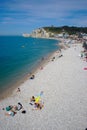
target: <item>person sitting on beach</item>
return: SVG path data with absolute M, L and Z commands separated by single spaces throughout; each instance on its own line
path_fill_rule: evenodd
M 30 103 L 28 104 L 33 105 L 35 101 L 35 97 L 33 95 L 30 99 Z
M 32 101 L 35 102 L 35 97 L 33 95 L 30 99 L 31 103 Z
M 54 61 L 55 57 L 54 58 L 53 56 L 52 61 Z
M 18 87 L 17 92 L 20 92 L 20 88 L 19 89 Z
M 33 75 L 29 78 L 32 79 L 36 78 L 35 77 L 35 75 Z

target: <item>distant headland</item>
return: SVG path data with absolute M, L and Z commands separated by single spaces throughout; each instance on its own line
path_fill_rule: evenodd
M 45 27 L 39 28 L 35 30 L 33 30 L 30 34 L 26 33 L 28 34 L 24 33 L 23 35 L 24 37 L 28 37 L 43 38 L 59 38 L 62 37 L 60 38 L 65 37 L 63 38 L 72 37 L 77 37 L 78 35 L 79 38 L 83 38 L 84 36 L 84 39 L 87 38 L 87 27 L 76 27 L 72 26 L 72 27 L 67 26 L 57 27 L 52 26 L 50 27 Z

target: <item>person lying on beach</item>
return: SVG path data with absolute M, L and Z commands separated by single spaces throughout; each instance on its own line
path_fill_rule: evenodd
M 6 116 L 13 116 L 17 113 L 11 110 L 5 113 Z
M 28 104 L 33 105 L 35 104 L 33 103 L 37 103 L 41 101 L 41 97 L 39 96 L 35 97 L 33 95 L 31 99 L 30 97 L 30 103 Z
M 33 75 L 29 78 L 32 79 L 36 78 L 35 77 L 35 75 Z
M 40 102 L 36 102 L 38 103 L 34 103 L 34 108 L 31 110 L 40 110 L 44 107 L 44 103 Z
M 16 112 L 18 109 L 19 108 L 15 105 L 14 105 L 11 110 L 12 111 Z
M 55 57 L 54 58 L 53 56 L 52 61 L 54 61 Z
M 5 115 L 10 116 L 14 116 L 16 114 L 17 106 L 9 106 L 7 107 L 6 108 L 7 113 L 6 111 Z
M 60 57 L 59 58 L 63 56 L 62 54 L 58 56 Z

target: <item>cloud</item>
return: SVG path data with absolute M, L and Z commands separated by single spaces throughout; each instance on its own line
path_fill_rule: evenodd
M 65 12 L 63 11 L 67 12 L 65 11 L 77 10 L 86 9 L 87 7 L 87 0 L 72 0 L 74 1 L 66 0 L 60 0 L 62 1 L 56 0 L 47 0 L 35 2 L 35 0 L 34 0 L 31 2 L 27 0 L 21 0 L 21 1 L 14 0 L 11 2 L 7 2 L 4 4 L 4 8 L 5 7 L 10 11 L 17 11 L 15 12 L 19 11 L 20 13 L 23 12 L 35 14 L 35 15 L 43 13 L 42 14 L 42 15 L 47 12 L 49 12 L 50 15 L 53 11 L 54 15 L 56 11 L 58 13 L 61 12 Z

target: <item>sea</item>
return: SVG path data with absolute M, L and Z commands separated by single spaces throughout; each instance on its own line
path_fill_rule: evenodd
M 43 57 L 47 57 L 48 55 L 52 53 L 58 49 L 58 40 L 51 39 L 35 38 L 30 38 L 32 37 L 27 38 L 20 36 L 0 36 L 0 93 L 5 92 L 5 91 L 19 80 L 27 75 L 27 74 L 32 72 L 40 63 L 41 59 L 43 59 Z

